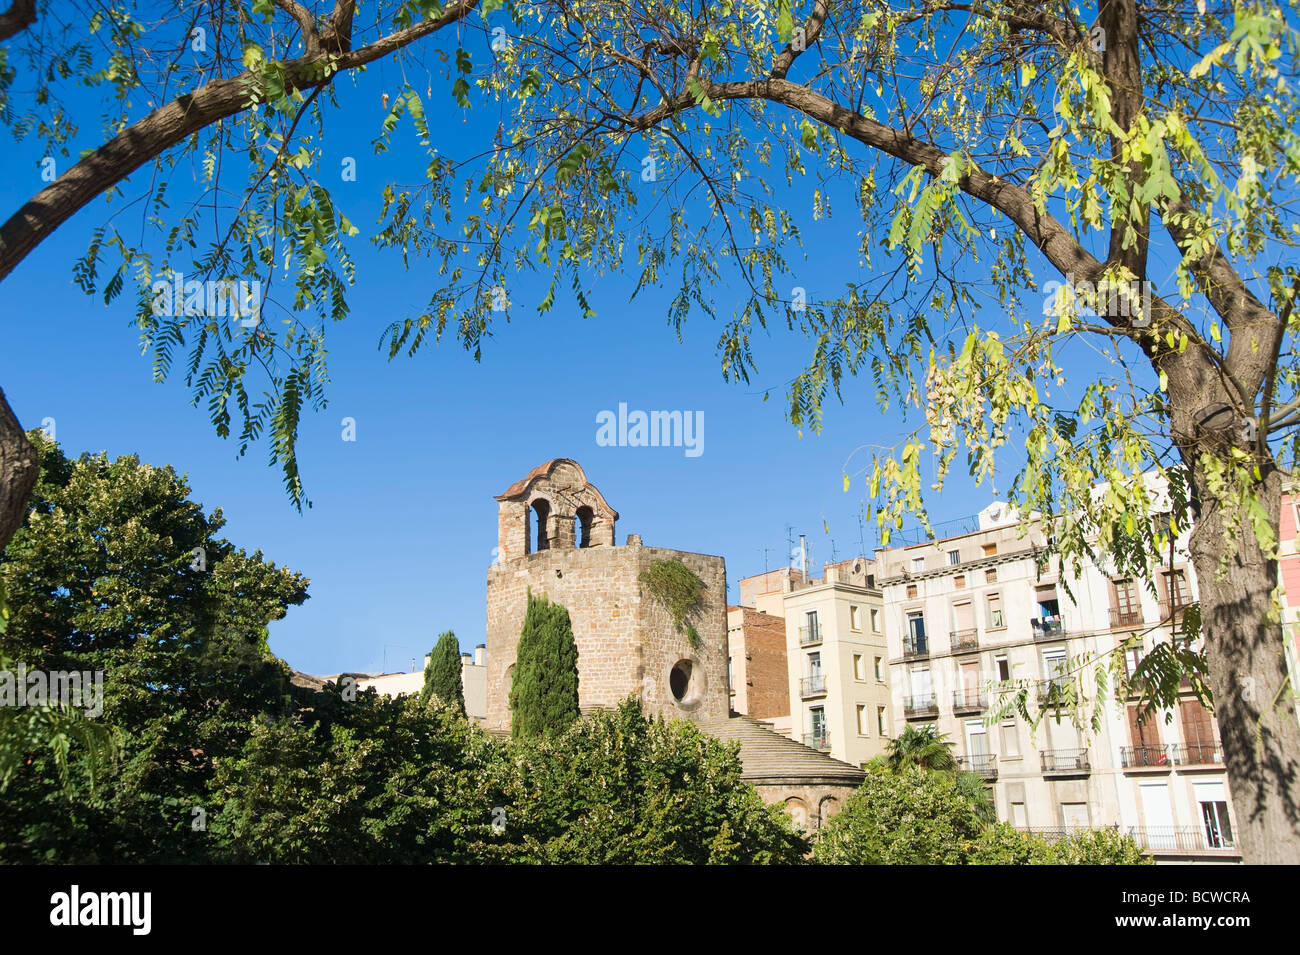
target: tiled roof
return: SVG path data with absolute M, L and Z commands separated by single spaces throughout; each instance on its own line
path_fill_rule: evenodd
M 742 716 L 728 718 L 696 721 L 696 725 L 700 730 L 726 742 L 736 741 L 740 742 L 740 758 L 743 766 L 742 779 L 752 784 L 823 784 L 856 785 L 866 778 L 865 772 L 849 764 L 819 752 L 775 732 L 756 720 Z

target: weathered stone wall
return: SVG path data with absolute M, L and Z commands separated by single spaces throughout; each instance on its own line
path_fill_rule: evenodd
M 780 805 L 809 833 L 815 832 L 842 809 L 845 801 L 856 791 L 856 786 L 846 784 L 814 785 L 793 785 L 757 783 L 755 789 L 766 803 Z
M 631 544 L 627 546 L 559 547 L 500 562 L 489 569 L 487 587 L 488 728 L 508 728 L 510 675 L 530 592 L 567 607 L 578 647 L 579 701 L 583 709 L 614 705 L 629 695 L 639 695 L 648 713 L 662 713 L 665 717 L 714 718 L 728 715 L 725 564 L 723 558 Z M 692 648 L 685 632 L 676 632 L 669 610 L 640 583 L 639 576 L 657 560 L 678 560 L 702 579 L 706 587 L 699 609 L 689 618 L 699 633 L 699 647 Z M 682 661 L 690 661 L 691 675 L 682 701 L 676 700 L 670 686 L 670 671 Z

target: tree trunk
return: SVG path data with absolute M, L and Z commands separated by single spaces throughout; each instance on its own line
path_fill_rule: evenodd
M 1285 657 L 1281 622 L 1268 620 L 1273 589 L 1278 579 L 1278 563 L 1261 552 L 1248 521 L 1232 535 L 1238 552 L 1221 576 L 1218 568 L 1224 549 L 1228 514 L 1211 495 L 1199 470 L 1192 479 L 1203 508 L 1189 539 L 1202 609 L 1202 629 L 1216 716 L 1219 726 L 1238 829 L 1236 836 L 1246 862 L 1254 864 L 1300 863 L 1300 729 Z M 1256 491 L 1275 528 L 1279 527 L 1281 476 L 1277 469 L 1269 469 Z
M 29 497 L 39 472 L 37 455 L 0 388 L 0 554 L 23 522 Z

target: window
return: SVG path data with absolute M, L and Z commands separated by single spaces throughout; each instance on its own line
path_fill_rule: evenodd
M 807 655 L 807 672 L 809 677 L 816 678 L 822 675 L 821 661 L 819 652 L 812 652 Z
M 875 608 L 871 608 L 870 611 L 871 631 L 874 633 L 880 633 L 879 622 L 879 610 Z
M 1194 784 L 1194 793 L 1200 809 L 1206 848 L 1229 848 L 1234 845 L 1233 834 L 1228 809 L 1226 788 L 1221 780 Z
M 814 745 L 821 745 L 825 740 L 827 736 L 827 727 L 825 718 L 824 707 L 818 706 L 810 709 L 809 713 L 811 733 Z
M 985 570 L 985 583 L 995 583 L 998 579 L 996 567 Z
M 1001 655 L 995 658 L 995 662 L 999 681 L 1006 682 L 1011 679 L 1010 674 L 1009 661 L 1007 655 Z
M 1126 649 L 1124 655 L 1126 671 L 1126 675 L 1131 679 L 1143 656 L 1143 649 L 1139 641 L 1138 645 Z
M 954 577 L 954 589 L 964 589 L 966 586 L 966 577 L 963 575 L 958 575 Z
M 916 598 L 918 595 L 918 588 L 916 584 L 907 584 L 906 594 L 908 598 Z
M 1043 654 L 1042 661 L 1044 679 L 1053 684 L 1063 684 L 1066 679 L 1065 675 L 1067 668 L 1067 659 L 1065 650 L 1061 648 L 1047 651 Z
M 1005 626 L 1003 612 L 1000 595 L 992 595 L 987 598 L 988 624 L 988 629 L 1003 629 Z
M 1024 802 L 1013 802 L 1009 805 L 1011 810 L 1010 815 L 1012 825 L 1017 828 L 1027 828 L 1027 817 Z
M 1036 587 L 1036 599 L 1039 605 L 1039 617 L 1044 618 L 1058 618 L 1060 614 L 1059 604 L 1055 585 Z
M 881 656 L 874 656 L 874 675 L 877 682 L 884 682 L 883 675 L 883 661 Z
M 907 636 L 905 640 L 905 652 L 911 654 L 924 654 L 928 652 L 924 619 L 923 614 L 919 612 L 915 612 L 907 614 Z
M 883 737 L 888 735 L 886 707 L 877 705 L 877 715 L 878 735 Z
M 1112 626 L 1117 627 L 1133 626 L 1142 623 L 1138 594 L 1133 579 L 1126 578 L 1113 581 L 1113 613 Z
M 866 678 L 865 662 L 862 654 L 855 653 L 852 655 L 854 679 L 860 682 L 865 682 Z
M 997 543 L 987 543 L 982 545 L 983 556 L 988 557 L 993 556 L 997 554 Z
M 1200 802 L 1207 848 L 1230 848 L 1234 845 L 1231 825 L 1228 813 L 1228 806 L 1225 800 Z
M 1068 829 L 1085 829 L 1090 827 L 1087 803 L 1061 803 L 1062 824 Z
M 912 571 L 915 573 L 919 573 L 924 571 L 924 557 L 917 557 L 912 559 Z
M 1020 735 L 1015 721 L 1008 721 L 1001 724 L 1002 749 L 1004 758 L 1019 758 L 1021 754 L 1019 745 Z
M 859 607 L 855 605 L 850 605 L 849 611 L 850 613 L 850 626 L 852 631 L 860 631 L 861 629 Z
M 1163 574 L 1165 589 L 1171 609 L 1176 610 L 1189 605 L 1192 601 L 1190 591 L 1184 571 L 1176 570 L 1171 573 L 1167 572 Z
M 948 551 L 948 562 L 950 566 L 957 566 L 960 562 L 960 553 L 956 550 Z
M 869 736 L 869 715 L 867 705 L 863 704 L 857 704 L 856 707 L 858 734 L 862 736 Z
M 734 659 L 729 656 L 728 661 L 728 690 L 734 692 Z

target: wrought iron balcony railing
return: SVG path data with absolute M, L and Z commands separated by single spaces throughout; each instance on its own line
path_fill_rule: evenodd
M 904 714 L 906 719 L 917 719 L 938 716 L 938 708 L 936 698 L 932 693 L 928 695 L 907 697 L 904 701 Z
M 968 713 L 981 711 L 987 708 L 986 696 L 982 690 L 972 689 L 954 690 L 953 697 L 953 713 Z
M 831 747 L 829 733 L 826 729 L 817 733 L 803 734 L 803 741 L 804 745 L 822 752 L 828 751 Z
M 1145 744 L 1141 745 L 1120 747 L 1121 766 L 1126 769 L 1171 769 L 1172 761 L 1167 746 L 1155 744 Z
M 1213 742 L 1201 742 L 1203 743 L 1177 744 L 1171 747 L 1175 764 L 1182 766 L 1222 766 L 1224 762 L 1223 754 L 1220 746 Z
M 921 636 L 909 635 L 903 639 L 903 656 L 905 660 L 914 658 L 925 657 L 929 655 L 928 641 L 925 636 Z
M 1065 635 L 1065 630 L 1062 619 L 1058 616 L 1031 618 L 1031 626 L 1034 639 L 1038 641 L 1046 641 L 1063 639 Z
M 1110 628 L 1123 628 L 1139 626 L 1143 624 L 1143 616 L 1139 607 L 1127 611 L 1112 607 L 1110 611 Z
M 979 649 L 978 631 L 975 627 L 950 632 L 950 644 L 953 652 L 968 652 Z
M 822 642 L 822 638 L 819 626 L 800 626 L 799 631 L 800 645 L 805 647 L 818 644 Z
M 822 696 L 826 694 L 826 681 L 824 675 L 812 676 L 801 678 L 801 697 L 805 699 L 818 696 Z
M 1155 826 L 1151 827 L 1131 827 L 1121 831 L 1133 837 L 1141 847 L 1155 853 L 1166 852 L 1199 852 L 1204 851 L 1233 853 L 1238 852 L 1231 837 L 1216 829 L 1212 830 L 1201 826 Z
M 998 773 L 997 755 L 993 754 L 981 753 L 983 754 L 972 754 L 957 758 L 958 764 L 962 770 L 975 773 L 986 779 L 997 779 Z
M 1088 749 L 1084 748 L 1075 749 L 1045 750 L 1040 752 L 1042 771 L 1043 775 L 1088 775 L 1091 771 Z

